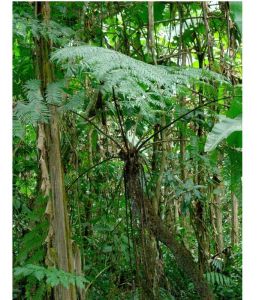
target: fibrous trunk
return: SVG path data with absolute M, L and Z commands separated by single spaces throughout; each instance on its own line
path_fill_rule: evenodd
M 46 240 L 47 244 L 47 252 L 46 263 L 50 266 L 54 266 L 67 272 L 73 273 L 76 268 L 72 249 L 71 236 L 69 224 L 64 182 L 63 169 L 60 150 L 59 119 L 56 107 L 51 105 L 49 108 L 50 112 L 49 124 L 39 124 L 39 130 L 38 145 L 40 152 L 40 163 L 42 175 L 41 189 L 44 195 L 48 197 L 48 202 L 46 212 L 49 219 L 49 232 Z M 38 76 L 41 81 L 41 92 L 45 98 L 45 91 L 47 87 L 53 80 L 53 70 L 49 59 L 50 45 L 50 41 L 41 36 L 40 38 L 35 40 L 36 46 L 36 51 L 38 67 Z M 54 299 L 61 300 L 77 300 L 75 287 L 71 284 L 67 289 L 61 285 L 54 287 Z M 37 16 L 42 22 L 49 22 L 50 18 L 50 6 L 48 2 L 37 2 L 35 7 Z
M 155 237 L 159 241 L 169 248 L 176 260 L 176 262 L 181 271 L 191 279 L 201 299 L 208 300 L 213 299 L 213 295 L 208 285 L 205 281 L 202 274 L 199 270 L 197 264 L 195 263 L 191 254 L 186 248 L 183 241 L 177 241 L 173 233 L 170 232 L 164 225 L 160 217 L 154 213 L 151 202 L 145 197 L 140 176 L 140 163 L 136 153 L 132 156 L 127 156 L 125 163 L 125 183 L 127 191 L 127 195 L 132 203 L 137 206 L 137 210 L 141 215 L 141 219 L 145 228 L 151 232 Z

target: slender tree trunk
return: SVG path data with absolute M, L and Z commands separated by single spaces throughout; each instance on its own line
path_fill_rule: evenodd
M 152 287 L 154 299 L 159 299 L 159 282 L 162 274 L 164 270 L 163 269 L 162 257 L 160 257 L 159 244 L 156 237 L 154 236 L 152 232 L 149 232 L 149 241 L 150 249 L 154 258 L 152 258 L 153 264 L 149 266 L 152 271 L 152 277 L 151 279 L 152 283 Z M 152 170 L 158 173 L 154 193 L 154 195 L 151 200 L 152 204 L 153 213 L 158 216 L 159 214 L 161 199 L 161 188 L 163 176 L 166 166 L 166 145 L 163 141 L 156 150 L 161 149 L 161 159 L 159 164 L 158 161 L 157 152 L 154 158 L 155 162 L 155 169 Z M 161 119 L 161 125 L 162 127 L 166 125 L 165 115 L 163 115 Z M 164 141 L 166 140 L 166 131 L 162 131 L 161 136 L 161 140 Z M 159 170 L 158 168 L 159 165 Z
M 55 106 L 50 106 L 50 117 L 49 124 L 40 124 L 39 129 L 38 146 L 41 152 L 40 161 L 42 169 L 42 176 L 43 180 L 41 189 L 49 198 L 46 212 L 49 218 L 49 233 L 46 240 L 48 248 L 46 261 L 49 265 L 53 265 L 67 272 L 73 272 L 75 267 L 71 241 L 71 236 L 68 217 L 67 207 L 62 164 L 60 151 L 59 120 L 57 110 Z M 53 69 L 49 59 L 50 45 L 50 41 L 42 37 L 36 41 L 36 46 L 39 77 L 42 86 L 41 90 L 44 97 L 47 85 L 53 81 Z M 76 300 L 76 295 L 75 286 L 71 285 L 67 289 L 61 285 L 54 287 L 54 299 L 59 300 Z M 47 2 L 36 2 L 36 14 L 39 19 L 47 23 L 50 19 L 50 4 Z
M 222 209 L 221 198 L 221 194 L 215 194 L 214 197 L 214 202 L 215 210 L 214 208 L 215 214 L 215 218 L 216 234 L 216 238 L 217 252 L 221 254 L 224 248 L 223 228 L 223 222 Z
M 234 193 L 232 191 L 231 195 L 232 205 L 232 225 L 231 240 L 232 246 L 234 246 L 238 244 L 239 240 L 239 232 L 238 215 L 238 200 Z
M 198 257 L 199 265 L 201 272 L 205 273 L 208 269 L 209 248 L 210 244 L 209 237 L 206 226 L 206 204 L 202 200 L 197 200 L 194 202 L 194 206 L 192 210 L 192 217 L 196 236 L 198 244 Z M 200 161 L 196 163 L 196 168 L 195 182 L 199 185 L 204 185 L 204 180 L 203 165 Z M 203 132 L 203 127 L 199 123 L 197 131 L 198 139 L 201 139 Z M 199 68 L 203 67 L 204 56 L 198 55 L 199 64 Z M 199 98 L 199 105 L 203 104 L 203 99 L 200 93 Z M 203 118 L 202 116 L 198 118 Z M 201 88 L 200 91 L 201 94 Z
M 142 229 L 142 237 L 145 241 L 145 245 L 143 245 L 143 251 L 145 251 L 145 255 L 143 255 L 143 265 L 145 266 L 147 278 L 143 279 L 143 281 L 147 281 L 147 285 L 145 284 L 142 285 L 143 291 L 143 297 L 150 299 L 159 299 L 159 281 L 163 271 L 162 264 L 161 260 L 163 259 L 159 257 L 159 246 L 158 242 L 156 238 L 150 230 L 146 229 Z M 157 64 L 155 49 L 154 34 L 154 17 L 153 2 L 148 2 L 148 47 L 154 64 Z M 160 165 L 160 171 L 157 180 L 153 198 L 152 199 L 152 208 L 154 214 L 158 215 L 159 211 L 160 204 L 161 182 L 165 164 L 165 158 Z M 158 164 L 157 161 L 157 149 L 160 147 L 154 144 L 153 151 L 152 167 L 153 171 L 157 171 Z M 144 207 L 141 208 L 144 214 Z M 158 125 L 153 129 L 156 130 Z
M 187 55 L 188 57 L 187 48 L 185 42 L 183 39 L 183 9 L 184 3 L 178 2 L 178 10 L 180 22 L 180 31 L 179 42 L 178 57 L 177 64 L 183 67 L 187 67 Z M 187 175 L 187 171 L 185 165 L 186 144 L 187 146 L 186 139 L 186 123 L 182 123 L 179 134 L 180 144 L 180 179 L 185 182 Z M 187 230 L 191 230 L 189 222 L 189 215 L 181 214 L 181 226 Z M 179 211 L 180 211 L 181 204 L 184 200 L 182 197 L 180 200 L 175 202 L 175 220 L 180 217 Z M 185 107 L 186 103 L 186 97 L 180 97 L 179 103 L 180 107 Z
M 209 69 L 213 69 L 214 60 L 213 53 L 213 39 L 211 34 L 210 29 L 208 18 L 208 2 L 204 1 L 202 3 L 203 17 L 205 26 L 207 43 L 207 50 L 209 65 Z
M 155 4 L 151 1 L 149 1 L 148 4 L 148 45 L 152 58 L 154 64 L 156 65 L 157 63 L 155 49 L 154 32 L 154 10 L 153 5 Z
M 222 192 L 221 187 L 218 182 L 216 189 L 218 191 L 219 189 L 220 193 L 220 194 L 216 193 L 214 194 L 213 203 L 214 207 L 215 225 L 215 239 L 217 250 L 218 253 L 222 253 L 223 249 L 224 249 L 223 230 L 223 225 L 221 201 Z M 209 10 L 208 6 L 208 2 L 202 2 L 202 8 L 204 21 L 206 32 L 207 46 L 207 50 L 209 65 L 209 69 L 211 70 L 215 69 L 214 68 L 213 41 L 213 38 L 210 29 L 208 17 Z M 215 110 L 215 106 L 213 109 Z M 213 176 L 216 177 L 216 175 Z

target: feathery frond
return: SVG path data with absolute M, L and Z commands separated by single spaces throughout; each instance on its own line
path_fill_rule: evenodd
M 147 106 L 159 108 L 163 107 L 163 99 L 176 95 L 177 87 L 180 88 L 196 83 L 212 85 L 212 82 L 229 84 L 225 78 L 213 72 L 207 70 L 193 69 L 184 69 L 177 67 L 170 67 L 151 65 L 137 60 L 115 51 L 103 48 L 83 45 L 85 46 L 68 47 L 55 51 L 52 55 L 52 60 L 61 64 L 66 71 L 68 76 L 75 76 L 76 72 L 86 72 L 91 74 L 94 78 L 100 82 L 101 90 L 106 93 L 111 93 L 113 86 L 117 95 L 123 97 L 125 101 L 129 101 L 131 105 L 142 109 Z
M 46 97 L 47 103 L 52 104 L 59 105 L 61 104 L 63 99 L 64 93 L 63 88 L 64 90 L 64 82 L 62 81 L 57 81 L 59 82 L 55 82 L 48 84 L 46 91 Z
M 70 39 L 75 33 L 72 29 L 56 22 L 50 20 L 46 22 L 42 22 L 32 16 L 32 15 L 26 13 L 21 15 L 15 14 L 13 16 L 13 31 L 14 35 L 25 37 L 27 34 L 27 32 L 31 32 L 32 36 L 37 39 L 38 39 L 42 36 L 47 39 L 57 44 L 64 45 L 68 43 Z
M 14 118 L 18 120 L 23 124 L 31 124 L 35 125 L 38 122 L 47 122 L 50 115 L 49 110 L 47 106 L 44 102 L 43 96 L 42 96 L 40 88 L 40 80 L 28 80 L 24 87 L 24 91 L 27 97 L 27 102 L 20 102 L 22 101 L 17 102 L 14 112 Z M 15 121 L 15 125 L 18 126 L 18 121 Z M 15 135 L 18 135 L 18 130 L 16 130 Z

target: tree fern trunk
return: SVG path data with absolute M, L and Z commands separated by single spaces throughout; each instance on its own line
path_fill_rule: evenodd
M 144 225 L 156 238 L 159 241 L 166 245 L 173 254 L 180 269 L 185 274 L 191 279 L 201 299 L 206 300 L 212 300 L 213 296 L 212 292 L 208 285 L 205 281 L 202 274 L 199 270 L 197 264 L 195 263 L 191 254 L 182 241 L 176 241 L 174 234 L 165 227 L 160 217 L 154 213 L 151 202 L 145 198 L 140 177 L 140 164 L 136 155 L 127 157 L 125 164 L 125 178 L 127 191 L 127 195 L 133 204 L 135 203 L 139 212 L 144 212 L 141 216 Z M 143 206 L 144 210 L 141 209 Z
M 207 271 L 208 267 L 209 248 L 210 244 L 209 236 L 207 231 L 206 222 L 206 203 L 198 199 L 194 201 L 193 213 L 192 211 L 193 222 L 195 230 L 195 234 L 197 239 L 198 245 L 198 259 L 200 268 L 203 273 Z M 205 176 L 204 167 L 202 161 L 196 161 L 196 167 L 195 182 L 199 185 L 204 185 Z M 203 137 L 204 129 L 201 123 L 199 123 L 197 131 L 198 141 Z M 198 53 L 199 69 L 203 69 L 204 55 Z M 202 93 L 202 89 L 200 86 L 199 91 L 199 105 L 202 105 L 203 101 Z M 199 119 L 203 119 L 205 118 L 199 115 Z

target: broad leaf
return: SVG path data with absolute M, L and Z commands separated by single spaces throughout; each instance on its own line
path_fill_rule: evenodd
M 208 152 L 214 150 L 219 143 L 224 139 L 226 138 L 232 133 L 236 131 L 241 131 L 242 129 L 242 120 L 241 115 L 237 116 L 235 119 L 231 119 L 226 117 L 220 114 L 219 119 L 220 121 L 216 124 L 214 126 L 211 132 L 208 134 L 205 146 L 205 151 Z
M 233 17 L 233 19 L 239 30 L 242 35 L 242 2 L 238 2 L 240 1 L 236 2 L 230 2 L 230 7 L 231 13 Z

